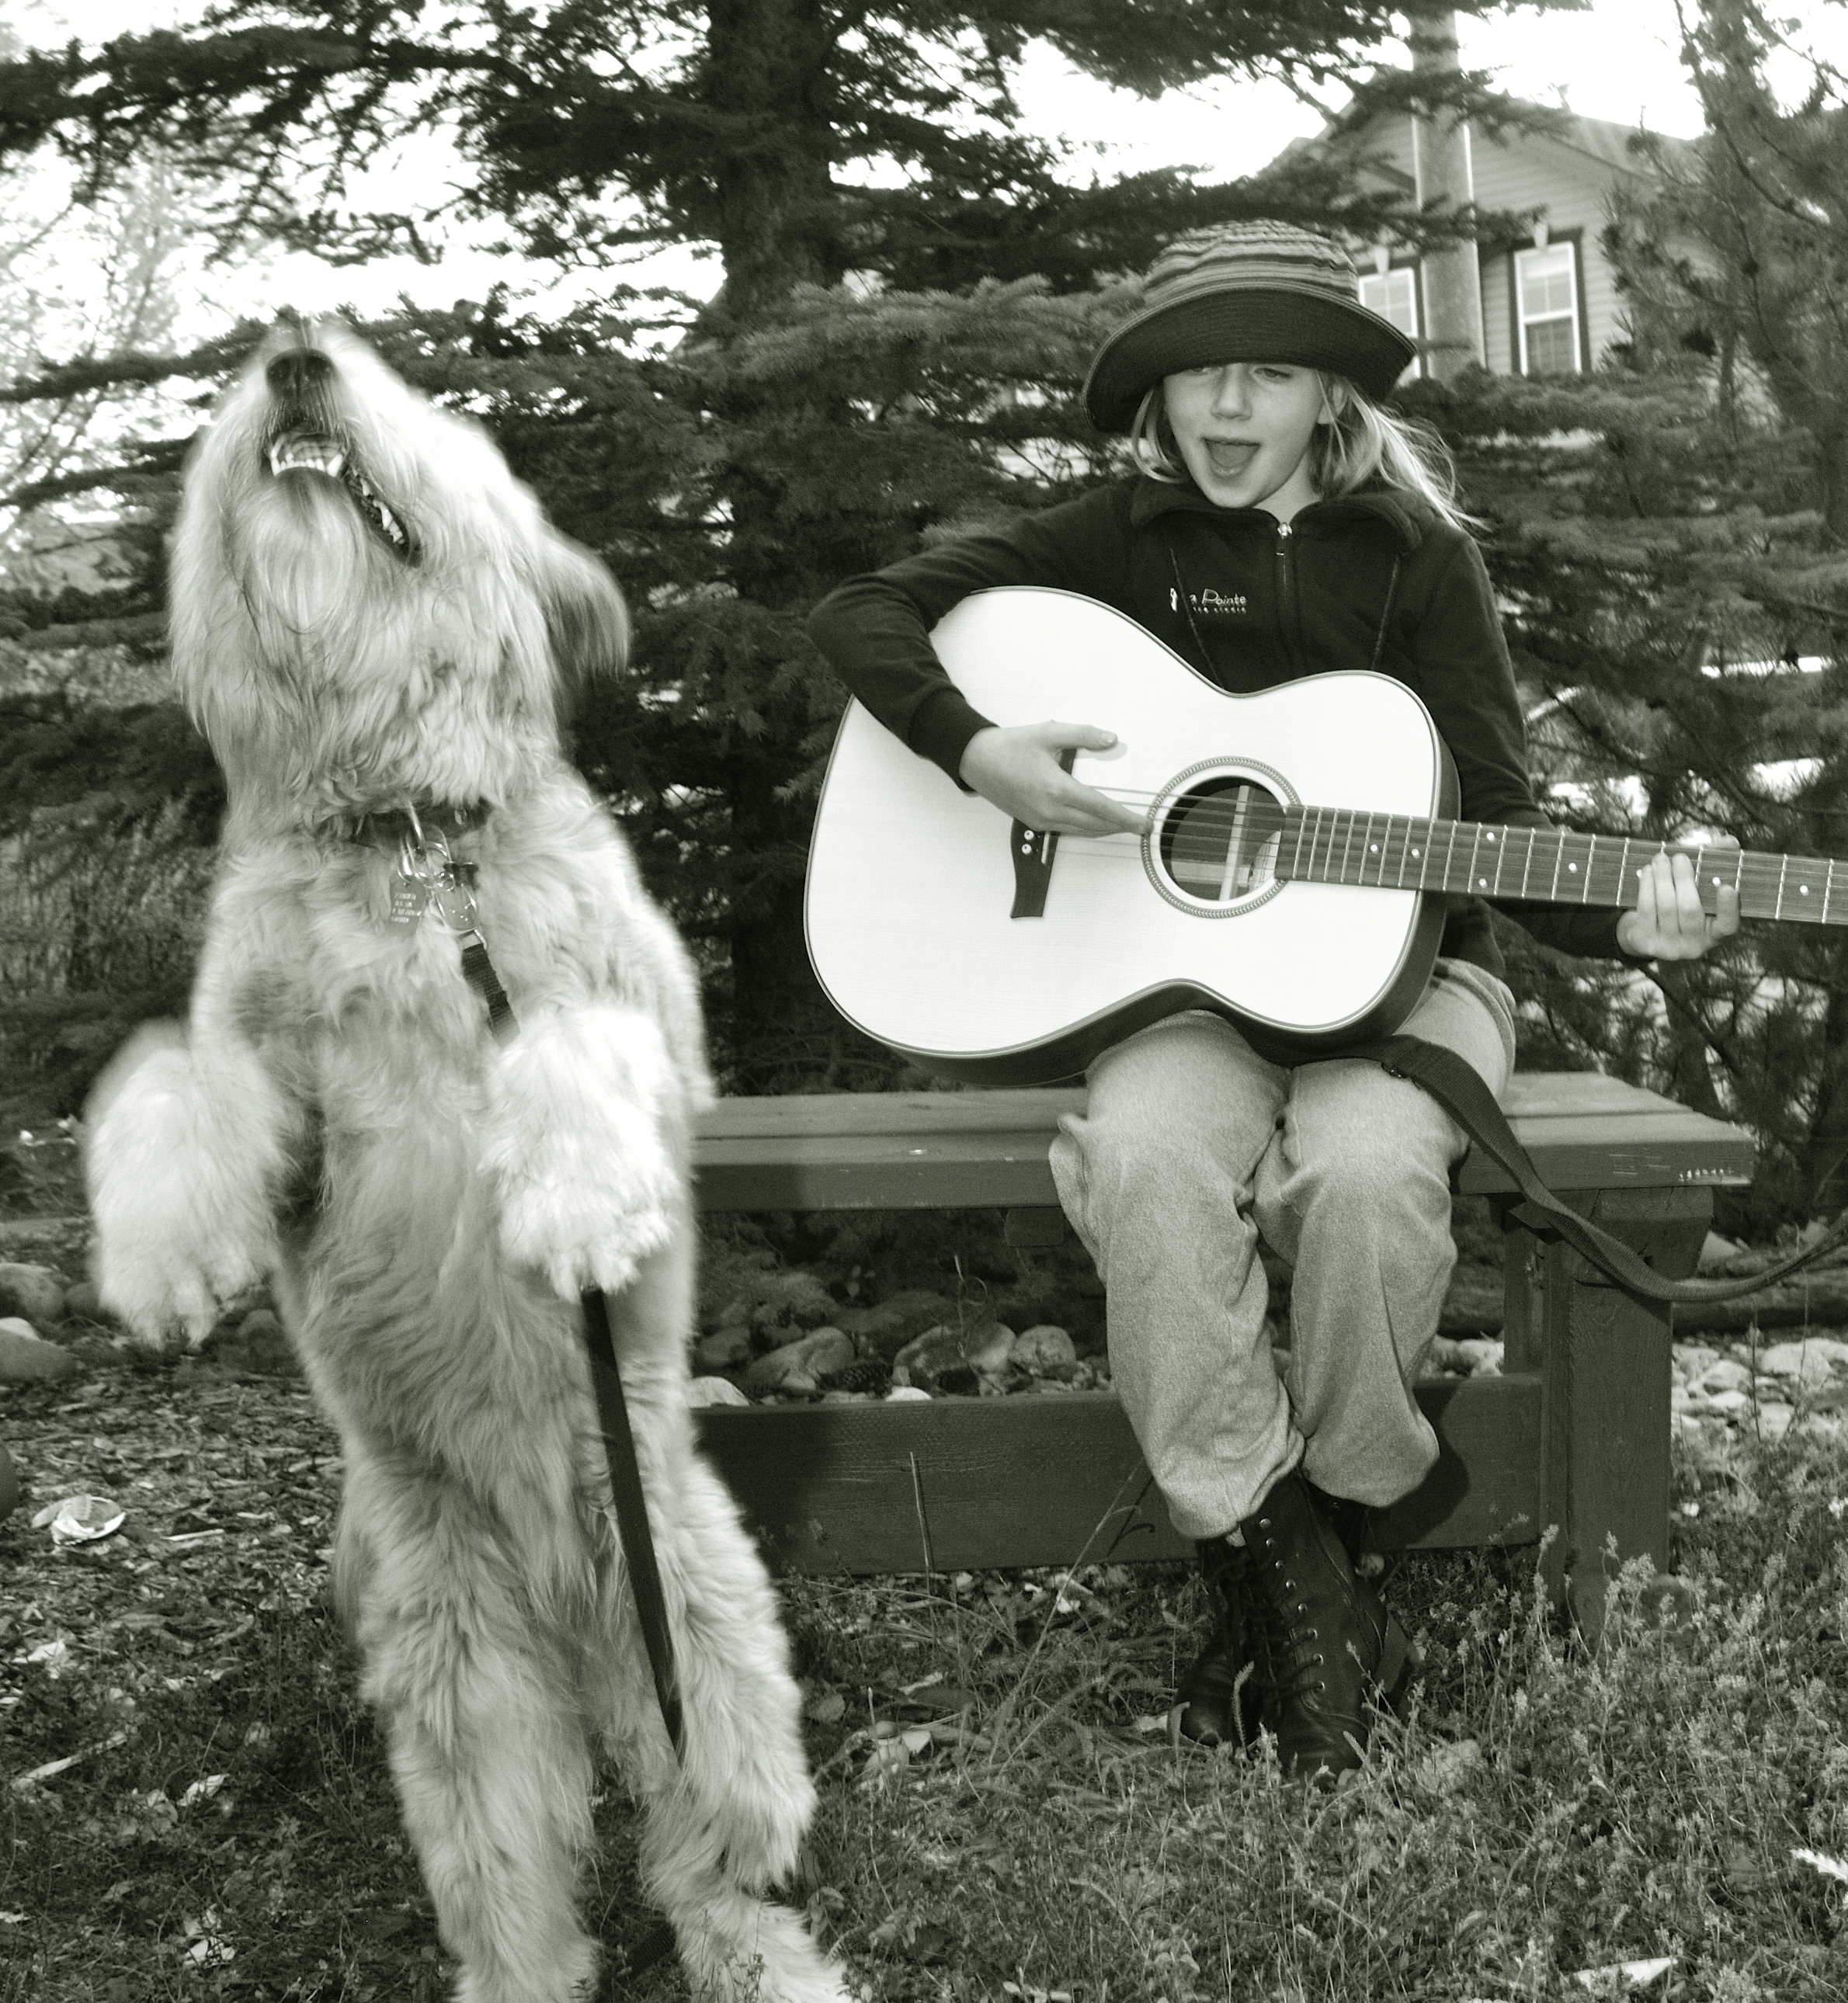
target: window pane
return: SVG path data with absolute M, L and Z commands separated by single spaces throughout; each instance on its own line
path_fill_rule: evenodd
M 1541 376 L 1568 375 L 1575 372 L 1573 323 L 1570 316 L 1529 323 L 1525 328 L 1528 373 Z
M 1416 338 L 1418 333 L 1414 295 L 1414 272 L 1409 268 L 1402 268 L 1385 273 L 1363 275 L 1360 281 L 1360 303 L 1384 317 L 1409 337 Z
M 1573 249 L 1570 243 L 1551 247 L 1543 252 L 1525 252 L 1520 257 L 1520 291 L 1521 316 L 1525 320 L 1571 312 L 1574 308 Z

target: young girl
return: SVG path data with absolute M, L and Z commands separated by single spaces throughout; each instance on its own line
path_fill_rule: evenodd
M 1370 1697 L 1392 1702 L 1410 1673 L 1405 1636 L 1353 1563 L 1368 1514 L 1416 1489 L 1437 1456 L 1437 1440 L 1411 1394 L 1454 1265 L 1448 1171 L 1466 1137 L 1417 1086 L 1360 1060 L 1283 1066 L 1262 1059 L 1227 1021 L 1194 1011 L 1131 1035 L 1091 1065 L 1086 1113 L 1065 1120 L 1052 1157 L 1059 1197 L 1104 1281 L 1112 1378 L 1178 1530 L 1195 1541 L 1216 1607 L 1216 1632 L 1177 1693 L 1179 1729 L 1196 1740 L 1250 1742 L 1262 1723 L 1288 1771 L 1335 1774 L 1362 1759 Z M 952 541 L 845 584 L 817 608 L 810 631 L 852 693 L 917 753 L 1026 825 L 1081 836 L 1140 829 L 1143 816 L 1068 775 L 1060 753 L 1109 748 L 1113 734 L 1083 722 L 998 727 L 970 708 L 936 662 L 928 632 L 966 593 L 992 586 L 1044 586 L 1084 593 L 1131 617 L 1224 690 L 1243 694 L 1325 670 L 1371 668 L 1400 679 L 1424 701 L 1456 762 L 1464 820 L 1546 826 L 1530 794 L 1517 694 L 1485 565 L 1454 502 L 1447 459 L 1381 403 L 1416 350 L 1402 333 L 1360 304 L 1353 265 L 1333 240 L 1279 223 L 1253 222 L 1194 233 L 1171 244 L 1149 271 L 1143 309 L 1103 343 L 1084 386 L 1087 410 L 1103 431 L 1129 433 L 1138 472 L 1002 530 Z M 1430 984 L 1402 1029 L 1456 1050 L 1499 1092 L 1514 1061 L 1514 1006 L 1485 905 L 1457 899 Z M 1537 935 L 1580 954 L 1689 959 L 1738 928 L 1736 898 L 1714 919 L 1703 913 L 1686 857 L 1659 857 L 1642 872 L 1635 911 L 1519 910 Z M 1267 1331 L 1260 1236 L 1293 1265 L 1289 1370 L 1280 1381 Z

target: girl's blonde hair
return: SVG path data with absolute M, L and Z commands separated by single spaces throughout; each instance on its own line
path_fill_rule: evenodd
M 1318 497 L 1331 499 L 1353 493 L 1374 479 L 1419 495 L 1450 526 L 1465 531 L 1477 524 L 1457 502 L 1454 468 L 1447 449 L 1437 435 L 1384 407 L 1342 376 L 1317 372 L 1333 421 L 1317 425 L 1308 449 L 1308 473 Z M 1143 396 L 1129 434 L 1132 451 L 1141 470 L 1157 481 L 1182 484 L 1190 478 L 1168 420 L 1162 382 L 1157 381 Z

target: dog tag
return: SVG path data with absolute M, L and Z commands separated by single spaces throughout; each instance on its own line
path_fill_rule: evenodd
M 478 903 L 471 888 L 456 869 L 446 869 L 429 893 L 431 904 L 437 916 L 452 932 L 465 932 L 474 927 Z
M 401 876 L 393 888 L 388 914 L 389 921 L 394 925 L 414 925 L 419 921 L 430 900 L 431 893 L 429 886 L 415 878 Z

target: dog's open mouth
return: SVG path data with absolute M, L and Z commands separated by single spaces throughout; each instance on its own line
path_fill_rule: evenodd
M 279 477 L 289 472 L 306 471 L 337 481 L 350 494 L 369 526 L 397 555 L 408 561 L 415 554 L 414 539 L 408 529 L 352 461 L 347 447 L 338 439 L 322 432 L 292 431 L 278 436 L 268 447 L 268 460 L 272 474 Z

